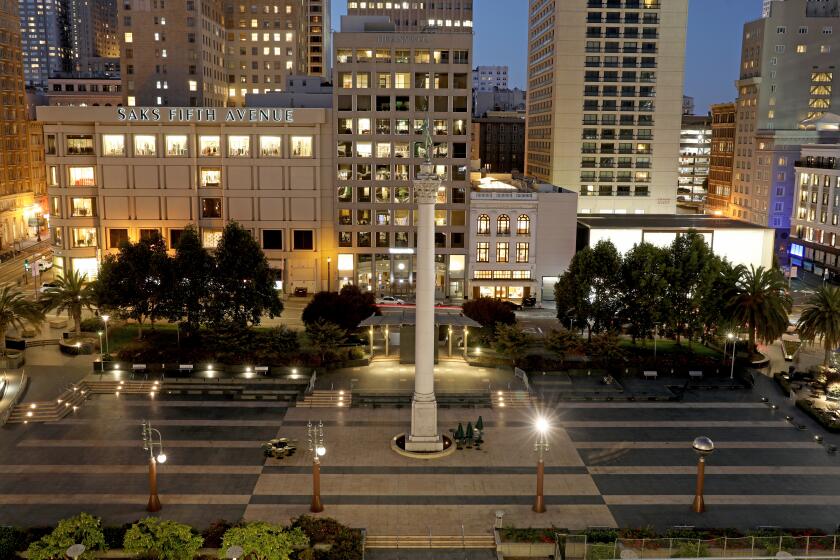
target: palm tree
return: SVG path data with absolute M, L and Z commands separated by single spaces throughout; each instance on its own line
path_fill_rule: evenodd
M 74 323 L 74 330 L 77 337 L 81 335 L 81 316 L 84 308 L 93 309 L 95 300 L 95 295 L 91 284 L 87 283 L 87 275 L 74 270 L 56 279 L 55 286 L 48 289 L 45 293 L 44 310 L 50 310 L 55 309 L 59 314 L 66 311 Z
M 5 285 L 0 291 L 0 351 L 4 357 L 6 353 L 6 341 L 5 334 L 9 327 L 13 327 L 19 330 L 23 330 L 25 322 L 35 326 L 44 320 L 44 315 L 39 306 L 32 301 L 26 299 L 21 291 Z
M 822 287 L 807 300 L 797 325 L 801 338 L 813 342 L 817 337 L 821 337 L 825 351 L 823 366 L 829 367 L 830 353 L 840 345 L 840 289 L 832 287 Z
M 786 290 L 787 285 L 781 273 L 776 269 L 766 269 L 762 266 L 755 268 L 751 265 L 749 269 L 740 264 L 738 278 L 727 306 L 735 322 L 742 325 L 747 324 L 749 331 L 749 351 L 756 352 L 756 337 L 766 342 L 775 340 L 785 332 L 789 324 L 788 316 L 792 305 L 791 300 Z

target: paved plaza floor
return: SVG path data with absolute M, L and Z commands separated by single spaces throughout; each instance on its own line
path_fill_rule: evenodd
M 103 516 L 108 525 L 142 518 L 147 495 L 146 460 L 138 438 L 140 421 L 147 418 L 162 432 L 169 460 L 158 469 L 163 515 L 202 527 L 217 519 L 261 519 L 281 521 L 308 511 L 311 461 L 305 453 L 306 422 L 323 420 L 327 450 L 322 469 L 323 513 L 376 535 L 461 534 L 489 533 L 497 511 L 503 511 L 505 525 L 558 527 L 684 525 L 751 528 L 761 525 L 834 529 L 840 521 L 840 457 L 830 455 L 812 439 L 819 429 L 781 398 L 770 381 L 762 378 L 754 391 L 689 392 L 684 403 L 652 402 L 560 403 L 552 407 L 551 447 L 546 456 L 546 514 L 534 514 L 530 508 L 534 491 L 533 412 L 526 409 L 488 410 L 441 409 L 439 422 L 443 430 L 484 417 L 486 442 L 481 450 L 463 450 L 440 460 L 414 461 L 394 454 L 388 447 L 390 437 L 408 428 L 410 410 L 285 408 L 284 403 L 198 400 L 175 400 L 106 396 L 94 397 L 74 415 L 54 424 L 8 426 L 0 431 L 0 524 L 45 525 L 83 510 Z M 696 435 L 709 435 L 718 445 L 707 466 L 706 499 L 709 511 L 701 516 L 690 512 L 696 458 L 689 445 Z M 264 460 L 259 443 L 276 436 L 298 438 L 301 452 L 288 460 Z M 802 432 L 783 418 L 792 412 L 808 428 Z M 762 394 L 780 404 L 775 411 L 760 402 Z M 833 443 L 838 437 L 823 433 Z

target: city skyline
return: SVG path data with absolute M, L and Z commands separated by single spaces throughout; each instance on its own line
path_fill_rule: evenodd
M 743 23 L 761 17 L 762 0 L 741 0 L 734 2 L 727 0 L 692 0 L 689 4 L 689 17 L 686 59 L 685 94 L 695 98 L 696 113 L 705 114 L 711 104 L 734 100 L 737 92 L 733 83 L 737 80 Z M 482 0 L 475 5 L 475 65 L 508 65 L 510 69 L 510 87 L 526 88 L 527 6 L 525 0 L 514 0 L 522 5 L 522 9 L 508 10 L 509 0 Z M 347 13 L 347 0 L 335 0 L 332 5 L 333 28 L 338 30 L 341 16 Z M 499 41 L 499 36 L 509 34 L 509 40 Z

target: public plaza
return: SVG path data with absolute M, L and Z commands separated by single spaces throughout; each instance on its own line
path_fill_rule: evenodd
M 139 424 L 146 419 L 161 432 L 168 461 L 157 468 L 162 516 L 203 527 L 218 519 L 283 521 L 308 512 L 311 496 L 311 455 L 306 452 L 307 422 L 323 422 L 325 454 L 321 459 L 323 514 L 376 536 L 489 534 L 499 514 L 504 526 L 557 528 L 676 526 L 756 528 L 762 526 L 835 530 L 840 514 L 839 457 L 826 452 L 826 444 L 840 444 L 840 437 L 827 433 L 791 405 L 770 379 L 759 375 L 754 389 L 688 389 L 682 402 L 627 400 L 577 402 L 553 400 L 547 390 L 541 407 L 440 408 L 437 418 L 441 432 L 483 418 L 485 440 L 480 449 L 463 449 L 440 459 L 420 460 L 406 458 L 389 449 L 390 438 L 409 427 L 410 408 L 335 407 L 309 408 L 280 401 L 239 401 L 211 395 L 166 395 L 166 384 L 159 395 L 94 394 L 74 413 L 55 423 L 8 424 L 0 433 L 0 523 L 42 526 L 84 511 L 100 516 L 110 526 L 143 518 L 148 495 L 147 454 L 142 447 Z M 27 370 L 33 381 L 26 402 L 54 397 L 63 386 L 90 374 L 90 359 L 65 357 L 48 348 L 29 350 Z M 411 382 L 411 368 L 377 360 L 370 366 L 325 374 L 317 382 L 316 390 L 370 390 L 400 391 L 400 383 Z M 508 371 L 476 368 L 456 361 L 443 362 L 435 378 L 440 402 L 449 390 L 463 393 L 473 386 L 516 390 L 518 381 Z M 699 434 L 713 439 L 717 450 L 708 458 L 705 514 L 691 512 L 697 458 L 690 445 Z M 545 514 L 534 513 L 536 417 L 541 414 L 551 420 L 545 462 Z M 277 436 L 298 439 L 298 453 L 282 460 L 265 458 L 259 445 Z M 674 382 L 666 378 L 645 383 L 665 386 Z M 813 440 L 817 433 L 825 438 L 822 445 Z M 764 395 L 777 409 L 761 402 Z

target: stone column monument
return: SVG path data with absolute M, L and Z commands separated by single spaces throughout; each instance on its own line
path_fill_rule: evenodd
M 443 441 L 437 429 L 437 406 L 434 390 L 434 346 L 436 342 L 434 318 L 435 271 L 434 256 L 434 209 L 440 181 L 435 173 L 431 158 L 433 146 L 428 116 L 426 122 L 426 149 L 425 160 L 413 183 L 415 200 L 418 206 L 416 277 L 415 375 L 415 389 L 412 402 L 411 430 L 405 442 L 405 451 L 418 452 L 434 452 L 443 450 Z

